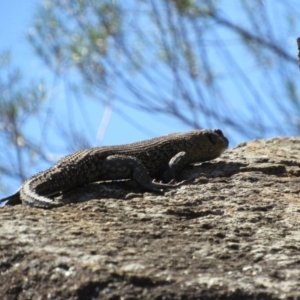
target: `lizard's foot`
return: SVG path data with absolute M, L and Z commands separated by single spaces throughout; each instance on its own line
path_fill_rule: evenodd
M 184 184 L 190 183 L 192 181 L 198 176 L 195 175 L 193 175 L 188 178 L 179 182 L 178 182 L 174 179 L 167 183 L 158 182 L 154 179 L 152 182 L 153 187 L 157 189 L 171 188 L 175 188 L 180 186 Z

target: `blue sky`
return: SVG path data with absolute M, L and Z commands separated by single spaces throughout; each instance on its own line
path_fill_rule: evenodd
M 59 118 L 62 123 L 68 114 L 66 110 L 69 109 L 73 110 L 77 120 L 76 125 L 77 128 L 82 128 L 93 146 L 122 144 L 129 143 L 177 131 L 186 131 L 191 129 L 167 117 L 154 115 L 150 116 L 144 113 L 127 108 L 125 113 L 130 116 L 134 116 L 134 120 L 136 124 L 145 124 L 145 126 L 135 126 L 128 123 L 124 119 L 113 112 L 109 113 L 109 109 L 94 101 L 89 101 L 85 107 L 78 106 L 76 101 L 70 102 L 64 91 L 64 86 L 57 84 L 53 75 L 41 62 L 35 55 L 33 50 L 27 42 L 26 35 L 30 27 L 36 6 L 41 1 L 33 0 L 21 1 L 13 0 L 1 2 L 0 18 L 2 26 L 0 26 L 0 52 L 4 51 L 8 49 L 12 51 L 12 59 L 14 66 L 20 67 L 26 79 L 45 78 L 49 86 L 55 86 L 52 92 L 51 103 L 46 103 L 46 106 L 50 105 L 55 112 L 60 114 Z M 53 160 L 53 164 L 61 157 L 68 154 L 62 148 L 64 142 L 56 137 L 52 143 L 53 147 L 53 152 L 47 153 L 48 157 Z M 8 177 L 9 182 L 4 182 L 5 192 L 0 194 L 0 198 L 12 193 L 20 186 L 21 182 Z M 38 138 L 42 139 L 38 127 L 39 125 L 33 120 L 28 132 L 36 134 Z M 30 176 L 48 167 L 44 164 L 30 169 L 27 171 Z M 85 111 L 85 115 L 80 114 L 83 109 Z
M 106 121 L 101 119 L 106 110 L 101 105 L 92 101 L 89 102 L 87 110 L 90 115 L 89 122 L 89 131 L 95 146 L 100 144 L 103 145 L 128 143 L 151 137 L 165 134 L 176 131 L 185 131 L 191 129 L 183 125 L 168 117 L 156 115 L 152 116 L 126 107 L 126 114 L 131 116 L 134 115 L 134 119 L 137 124 L 150 124 L 152 125 L 138 128 L 129 124 L 124 119 L 113 112 L 110 116 L 107 127 L 103 126 Z M 14 65 L 20 66 L 24 74 L 29 78 L 36 78 L 36 75 L 46 78 L 48 83 L 52 84 L 54 80 L 53 75 L 40 61 L 36 56 L 26 40 L 26 36 L 31 24 L 36 5 L 41 2 L 36 0 L 18 1 L 3 1 L 0 13 L 1 23 L 6 25 L 0 27 L 0 51 L 7 49 L 12 50 Z M 62 102 L 67 98 L 62 87 L 57 85 L 55 93 L 58 100 L 51 104 L 58 105 L 59 112 L 63 112 L 66 107 Z M 105 129 L 105 134 L 102 140 L 98 131 L 101 124 Z M 80 110 L 79 108 L 74 107 L 75 110 Z
M 53 75 L 40 61 L 33 52 L 26 39 L 26 33 L 30 30 L 30 26 L 36 5 L 42 1 L 34 0 L 20 1 L 14 0 L 1 2 L 0 18 L 2 26 L 0 26 L 0 51 L 8 49 L 12 50 L 14 65 L 19 66 L 27 78 L 43 77 L 50 87 L 53 86 L 51 102 L 45 104 L 51 106 L 55 112 L 60 114 L 60 119 L 63 123 L 67 118 L 67 110 L 72 110 L 76 119 L 76 128 L 80 130 L 82 128 L 93 146 L 104 145 L 124 144 L 170 133 L 190 130 L 191 128 L 169 117 L 154 114 L 150 115 L 127 107 L 121 107 L 125 114 L 133 118 L 135 124 L 128 123 L 124 118 L 104 107 L 95 101 L 85 101 L 83 106 L 75 101 L 73 101 L 70 108 L 69 95 L 66 95 L 64 88 L 61 84 L 56 85 L 55 79 Z M 58 149 L 53 148 L 53 152 L 49 152 L 48 156 L 53 158 L 53 163 L 60 157 L 66 155 L 60 147 L 64 142 L 56 137 L 52 144 Z M 246 140 L 242 133 L 240 136 L 231 137 L 231 132 L 225 128 L 221 128 L 225 135 L 229 137 L 231 147 Z M 21 182 L 15 182 L 6 184 L 5 196 L 15 190 Z M 29 175 L 33 174 L 44 169 L 46 166 L 38 166 L 37 168 L 28 171 Z M 31 132 L 36 132 L 37 136 L 42 139 L 38 131 L 35 123 L 33 123 L 31 128 L 27 128 Z M 294 36 L 287 36 L 284 43 L 287 43 L 289 39 L 293 40 Z M 238 95 L 235 103 L 236 107 L 240 107 Z M 291 48 L 296 47 L 292 42 L 286 45 Z M 211 128 L 219 128 L 218 124 L 212 124 Z M 236 12 L 230 11 L 234 17 Z M 231 95 L 235 95 L 234 88 Z M 238 21 L 240 16 L 236 15 Z M 80 113 L 85 110 L 85 114 Z M 0 198 L 5 195 L 0 194 Z
M 26 34 L 29 26 L 30 26 L 34 9 L 39 1 L 35 0 L 20 1 L 14 0 L 9 1 L 1 1 L 0 20 L 1 20 L 0 33 L 0 48 L 2 52 L 5 49 L 10 49 L 13 51 L 14 57 L 16 64 L 26 67 L 28 66 L 28 60 L 33 54 L 26 40 Z

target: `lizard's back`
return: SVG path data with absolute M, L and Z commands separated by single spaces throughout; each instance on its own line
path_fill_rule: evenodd
M 121 179 L 132 178 L 131 169 L 120 166 L 119 165 L 117 171 L 112 170 L 117 167 L 107 168 L 104 163 L 110 157 L 117 155 L 121 157 L 132 157 L 141 161 L 151 177 L 157 178 L 167 169 L 170 159 L 178 153 L 183 151 L 187 153 L 188 163 L 199 162 L 210 160 L 220 155 L 228 146 L 228 140 L 225 138 L 220 130 L 197 130 L 189 132 L 172 134 L 135 143 L 116 146 L 97 147 L 89 149 L 78 151 L 63 158 L 51 168 L 37 174 L 25 181 L 20 190 L 20 196 L 23 203 L 32 204 L 39 206 L 37 203 L 37 195 L 40 195 L 41 206 L 54 201 L 46 197 L 78 186 L 102 180 Z

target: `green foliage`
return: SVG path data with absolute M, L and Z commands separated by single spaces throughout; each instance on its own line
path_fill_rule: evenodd
M 28 119 L 28 118 L 39 113 L 41 109 L 41 104 L 46 100 L 46 93 L 44 84 L 42 82 L 38 83 L 30 83 L 28 84 L 24 83 L 24 77 L 21 71 L 17 68 L 11 66 L 10 52 L 5 52 L 0 59 L 0 66 L 1 70 L 0 77 L 0 93 L 1 95 L 0 102 L 1 130 L 11 132 L 17 132 L 19 138 L 23 137 L 23 127 Z
M 121 29 L 122 21 L 122 16 L 118 7 L 111 1 L 79 1 L 69 0 L 67 1 L 45 1 L 45 3 L 40 9 L 34 23 L 34 29 L 29 36 L 29 40 L 35 49 L 37 53 L 44 61 L 48 65 L 52 66 L 58 74 L 62 74 L 76 66 L 80 73 L 84 73 L 93 82 L 96 75 L 98 80 L 105 75 L 102 60 L 106 56 L 110 37 L 117 36 Z
M 192 127 L 206 127 L 216 123 L 221 127 L 228 126 L 234 131 L 242 131 L 245 136 L 252 137 L 263 136 L 264 132 L 290 131 L 295 126 L 287 121 L 285 128 L 275 125 L 284 122 L 282 118 L 290 111 L 287 103 L 280 101 L 284 93 L 286 77 L 296 60 L 279 41 L 287 34 L 283 29 L 279 32 L 273 29 L 273 21 L 270 17 L 271 6 L 263 5 L 262 1 L 254 1 L 230 2 L 231 10 L 221 10 L 229 4 L 229 0 L 217 1 L 205 1 L 187 0 L 119 1 L 58 0 L 48 1 L 38 10 L 30 40 L 39 55 L 56 73 L 74 75 L 78 80 L 79 85 L 92 92 L 96 98 L 106 103 L 108 95 L 104 91 L 113 89 L 116 101 L 150 112 L 168 114 Z M 240 100 L 241 112 L 235 113 L 235 100 L 229 95 L 233 93 Z M 270 105 L 285 113 L 281 115 L 267 113 Z M 276 3 L 288 15 L 292 14 L 288 5 Z M 295 91 L 292 101 L 299 103 L 299 95 Z M 260 89 L 251 77 L 255 73 L 255 81 L 260 82 L 264 87 Z M 259 103 L 260 111 L 252 109 Z M 254 73 L 248 73 L 245 69 L 252 69 Z M 293 17 L 294 29 L 297 23 Z M 289 21 L 289 29 L 293 25 Z M 128 97 L 123 97 L 124 92 Z
M 119 104 L 145 111 L 154 116 L 158 114 L 168 115 L 192 128 L 216 127 L 225 128 L 232 138 L 246 139 L 277 135 L 289 135 L 300 133 L 300 123 L 292 120 L 299 119 L 300 111 L 296 39 L 300 18 L 291 1 L 275 1 L 271 3 L 259 0 L 232 1 L 228 0 L 165 0 L 138 1 L 98 0 L 45 0 L 38 7 L 28 37 L 37 55 L 55 75 L 55 80 L 66 82 L 65 95 L 74 95 L 80 105 L 86 99 L 85 95 L 92 97 L 120 113 Z M 13 159 L 19 167 L 17 174 L 21 178 L 25 177 L 24 157 L 45 156 L 42 147 L 34 142 L 31 136 L 25 136 L 26 125 L 43 114 L 43 107 L 47 94 L 45 84 L 38 78 L 38 83 L 26 81 L 21 71 L 11 66 L 9 53 L 4 53 L 0 61 L 0 136 L 6 143 L 15 146 Z M 60 127 L 65 144 L 71 144 L 67 137 L 74 136 L 73 141 L 85 141 L 74 145 L 88 145 L 83 132 L 76 136 L 71 116 L 68 131 Z M 0 172 L 10 175 L 8 167 L 0 163 Z M 45 126 L 51 118 L 45 117 Z
M 46 98 L 46 91 L 43 83 L 27 82 L 20 70 L 12 65 L 11 60 L 11 55 L 8 50 L 0 56 L 0 136 L 2 145 L 1 149 L 0 172 L 1 174 L 14 177 L 16 175 L 24 180 L 28 176 L 25 167 L 28 163 L 33 164 L 37 157 L 41 158 L 44 155 L 41 147 L 35 144 L 34 138 L 26 131 L 27 124 L 32 121 L 32 117 L 37 117 L 40 113 L 42 109 L 42 104 Z

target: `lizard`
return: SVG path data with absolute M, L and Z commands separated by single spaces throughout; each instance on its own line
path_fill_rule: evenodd
M 179 175 L 183 168 L 190 164 L 200 162 L 211 160 L 217 157 L 228 148 L 229 142 L 220 129 L 207 129 L 205 130 L 196 130 L 180 133 L 175 133 L 134 143 L 121 145 L 96 147 L 78 151 L 62 158 L 53 166 L 48 169 L 37 174 L 24 181 L 24 182 L 16 193 L 0 200 L 0 204 L 6 201 L 6 205 L 14 205 L 23 203 L 30 206 L 44 208 L 51 208 L 65 205 L 48 197 L 71 190 L 73 188 L 100 181 L 110 180 L 133 179 L 145 190 L 156 192 L 160 192 L 166 188 L 172 188 L 177 187 L 189 181 L 188 180 L 178 181 Z

